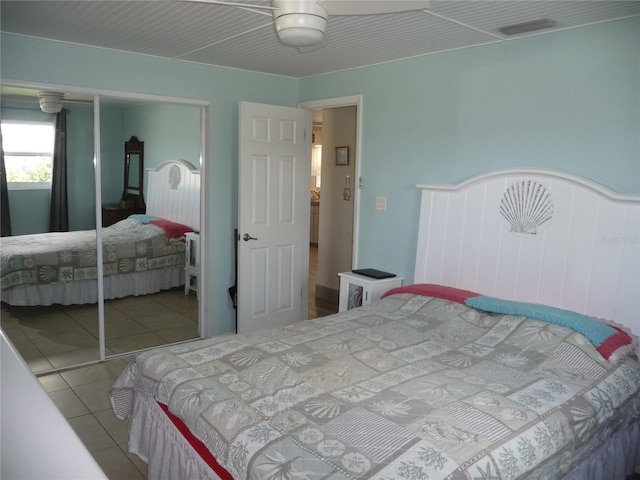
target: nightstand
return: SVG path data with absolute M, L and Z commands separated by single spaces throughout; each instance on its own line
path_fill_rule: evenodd
M 128 217 L 133 214 L 143 214 L 146 212 L 146 208 L 121 208 L 116 204 L 103 204 L 102 207 L 102 226 L 105 227 L 109 226 Z
M 199 237 L 199 233 L 193 232 L 189 232 L 185 234 L 185 295 L 188 295 L 191 290 L 195 291 L 198 298 L 199 298 L 198 284 L 200 269 L 200 250 L 199 245 L 200 241 Z
M 401 286 L 403 281 L 403 277 L 394 277 L 381 279 L 377 279 L 349 272 L 338 273 L 340 280 L 339 307 L 339 312 L 343 312 L 360 306 L 369 304 L 379 299 L 389 289 Z

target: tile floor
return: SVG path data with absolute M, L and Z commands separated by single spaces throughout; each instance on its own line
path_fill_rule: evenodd
M 12 307 L 2 304 L 2 328 L 33 371 L 40 374 L 39 380 L 51 398 L 109 478 L 115 480 L 131 480 L 146 479 L 147 465 L 127 451 L 128 422 L 116 419 L 107 396 L 110 388 L 132 357 L 123 357 L 105 362 L 54 373 L 44 372 L 92 361 L 98 358 L 98 335 L 97 306 Z M 198 305 L 195 293 L 186 296 L 182 287 L 142 297 L 132 297 L 105 302 L 105 331 L 107 356 L 198 337 Z
M 117 419 L 113 413 L 108 397 L 108 392 L 118 376 L 132 358 L 124 357 L 98 364 L 79 368 L 60 373 L 53 373 L 40 376 L 39 380 L 50 397 L 98 463 L 110 480 L 145 480 L 147 475 L 147 465 L 136 456 L 128 453 L 128 421 Z
M 131 480 L 146 479 L 147 465 L 136 456 L 127 452 L 128 422 L 116 419 L 108 399 L 109 390 L 119 375 L 133 357 L 124 357 L 56 373 L 43 373 L 48 370 L 97 359 L 97 310 L 95 306 L 54 307 L 40 308 L 10 307 L 3 304 L 2 327 L 33 370 L 40 373 L 39 381 L 106 474 L 112 480 Z M 196 337 L 197 329 L 197 303 L 194 295 L 185 296 L 181 288 L 150 296 L 109 301 L 105 304 L 107 348 L 108 353 L 118 353 Z M 315 281 L 317 269 L 317 248 L 311 248 L 309 319 L 336 313 L 315 306 Z
M 39 373 L 94 361 L 99 358 L 98 335 L 98 311 L 96 305 L 87 305 L 36 307 L 14 307 L 2 304 L 2 328 L 33 371 Z M 195 292 L 185 296 L 183 288 L 177 288 L 150 295 L 105 301 L 105 331 L 107 356 L 114 355 L 198 337 L 198 305 Z

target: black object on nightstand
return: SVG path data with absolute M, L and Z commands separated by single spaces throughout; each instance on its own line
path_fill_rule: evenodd
M 352 270 L 352 272 L 357 274 L 366 276 L 368 277 L 377 279 L 392 278 L 396 276 L 395 274 L 374 269 L 370 268 L 360 269 Z

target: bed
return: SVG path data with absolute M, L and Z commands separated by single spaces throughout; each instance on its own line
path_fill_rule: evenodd
M 104 271 L 104 299 L 111 299 L 134 295 L 144 295 L 184 285 L 184 232 L 198 230 L 200 218 L 200 174 L 184 160 L 170 160 L 155 169 L 148 169 L 147 211 L 145 215 L 134 215 L 102 230 L 102 248 Z M 2 238 L 0 254 L 2 301 L 10 305 L 30 306 L 60 304 L 64 305 L 94 303 L 98 301 L 96 230 L 61 232 Z
M 504 479 L 527 478 L 620 479 L 640 469 L 640 367 L 638 363 L 640 198 L 615 194 L 587 180 L 553 172 L 527 170 L 490 173 L 456 186 L 419 186 L 422 194 L 414 283 L 389 291 L 380 301 L 335 315 L 241 335 L 231 334 L 142 353 L 127 367 L 111 389 L 111 403 L 118 418 L 130 418 L 129 450 L 149 463 L 148 478 L 323 479 L 352 478 L 401 479 Z

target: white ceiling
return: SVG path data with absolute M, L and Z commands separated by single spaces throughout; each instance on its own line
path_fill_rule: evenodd
M 270 14 L 263 11 L 177 0 L 110 1 L 0 0 L 0 27 L 2 31 L 83 45 L 87 45 L 174 59 L 222 66 L 299 78 L 494 42 L 513 41 L 521 36 L 508 39 L 497 31 L 499 27 L 544 18 L 555 20 L 556 26 L 548 32 L 640 15 L 640 1 L 548 0 L 432 0 L 427 10 L 387 15 L 349 16 L 330 16 L 324 43 L 312 51 L 304 53 L 283 45 L 277 40 Z M 246 3 L 269 5 L 269 0 L 246 0 Z

